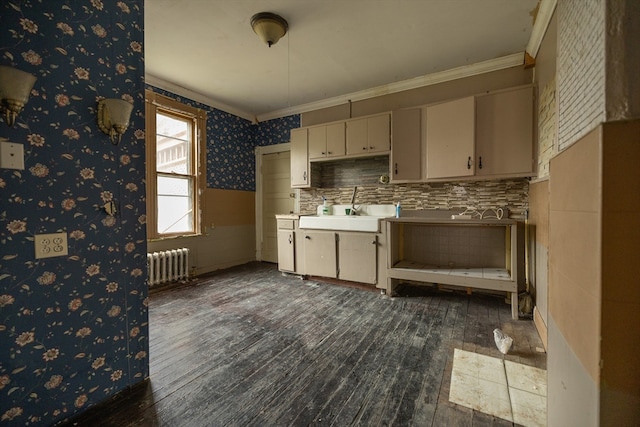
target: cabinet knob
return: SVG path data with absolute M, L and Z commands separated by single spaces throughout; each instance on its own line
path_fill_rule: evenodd
M 307 235 L 306 234 L 305 239 L 310 240 L 311 238 L 311 237 Z
M 307 171 L 304 171 L 303 174 L 303 180 L 305 180 L 306 182 L 307 176 Z
M 369 146 L 370 151 L 371 150 L 375 149 L 375 146 Z
M 290 244 L 292 244 L 292 238 L 291 233 L 288 238 L 289 245 Z
M 467 169 L 470 169 L 471 167 L 471 158 L 469 155 L 467 165 Z
M 479 169 L 482 169 L 483 165 L 482 164 L 482 158 L 480 155 L 479 159 L 479 163 L 478 165 Z
M 367 150 L 367 147 L 362 147 L 363 150 Z
M 321 152 L 322 156 L 323 155 L 327 154 L 325 152 Z
M 326 153 L 329 155 L 333 154 L 333 153 L 329 151 L 329 152 Z
M 399 164 L 395 163 L 394 168 L 394 174 L 397 175 L 398 173 L 398 165 Z

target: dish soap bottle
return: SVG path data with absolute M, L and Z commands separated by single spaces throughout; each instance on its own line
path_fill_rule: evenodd
M 323 204 L 322 211 L 322 215 L 329 215 L 329 207 L 327 204 L 326 198 L 324 196 L 323 199 Z
M 401 214 L 401 206 L 399 201 L 396 206 L 395 216 L 396 218 L 400 218 Z

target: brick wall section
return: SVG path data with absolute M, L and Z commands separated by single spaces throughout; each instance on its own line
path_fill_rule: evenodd
M 538 99 L 538 133 L 539 137 L 538 146 L 538 178 L 545 178 L 549 176 L 549 165 L 551 158 L 558 152 L 557 130 L 556 85 L 555 77 L 545 87 L 540 89 L 540 93 Z
M 557 92 L 557 101 L 559 105 L 558 147 L 561 152 L 606 119 L 605 88 L 605 7 L 604 0 L 562 0 L 557 4 L 558 22 Z

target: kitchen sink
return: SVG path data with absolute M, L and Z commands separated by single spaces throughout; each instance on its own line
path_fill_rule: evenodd
M 352 231 L 378 232 L 381 217 L 373 216 L 328 216 L 300 216 L 299 228 L 304 229 L 320 229 L 329 230 Z
M 339 214 L 345 212 L 351 205 L 332 205 L 331 210 L 334 215 L 309 215 L 301 216 L 299 222 L 299 228 L 304 229 L 315 229 L 345 231 L 380 232 L 380 220 L 384 218 L 393 216 L 395 207 L 392 205 L 355 205 L 358 214 L 350 216 Z M 321 213 L 321 209 L 318 209 L 318 213 Z

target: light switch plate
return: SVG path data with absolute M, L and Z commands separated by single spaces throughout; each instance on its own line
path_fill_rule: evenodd
M 35 258 L 38 259 L 55 257 L 59 256 L 68 255 L 67 235 L 64 231 L 63 233 L 43 234 L 35 235 Z
M 24 149 L 23 144 L 6 141 L 0 141 L 0 168 L 9 169 L 24 170 Z

